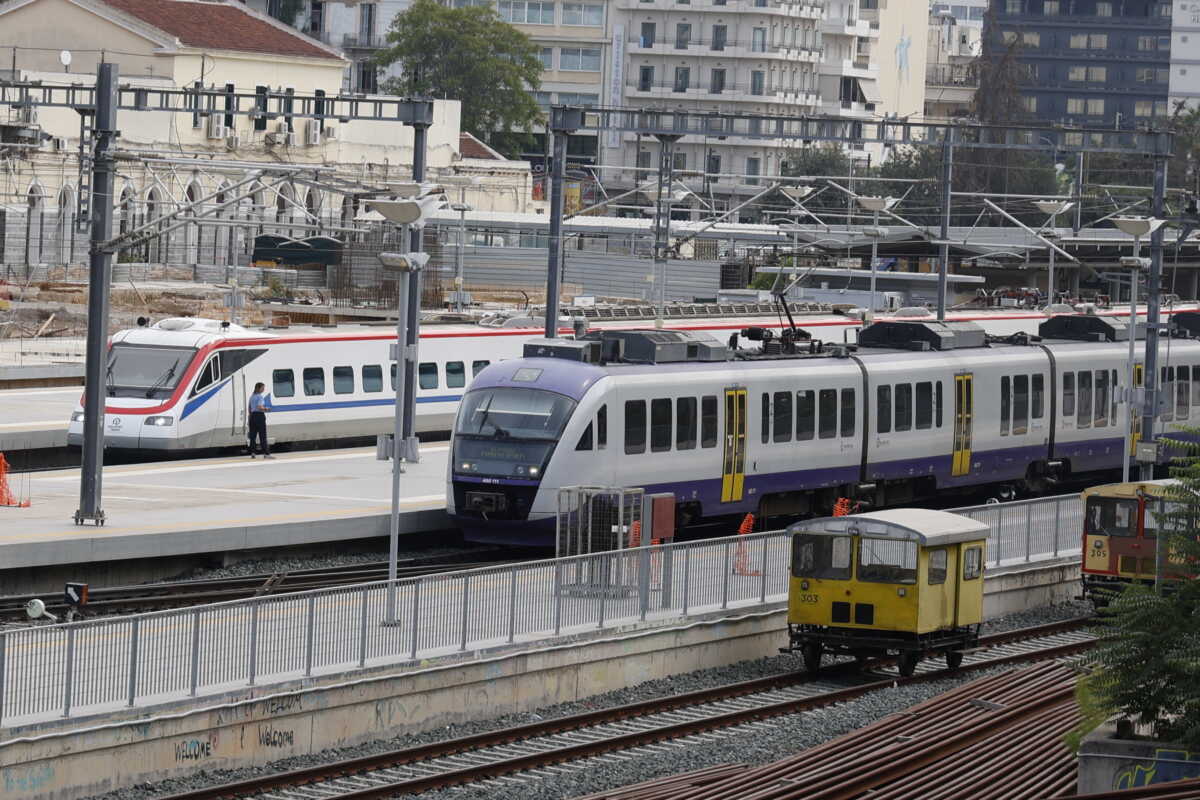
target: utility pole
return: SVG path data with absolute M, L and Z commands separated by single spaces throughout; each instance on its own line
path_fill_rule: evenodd
M 411 443 L 407 455 L 409 460 L 414 463 L 419 462 L 419 449 L 416 445 L 415 408 L 417 369 L 416 357 L 419 334 L 422 290 L 422 277 L 419 269 L 412 273 L 408 282 L 405 346 L 400 354 L 405 361 L 403 375 L 405 386 L 403 417 L 403 435 L 401 441 Z M 428 130 L 432 123 L 431 114 L 428 118 L 416 120 L 412 124 L 414 132 L 412 180 L 419 186 L 425 179 L 426 169 L 426 147 Z M 412 227 L 408 250 L 412 254 L 423 253 L 423 228 L 416 224 Z
M 661 328 L 666 301 L 667 262 L 670 243 L 669 239 L 670 217 L 673 189 L 673 164 L 674 146 L 681 136 L 674 134 L 659 134 L 655 137 L 660 141 L 660 154 L 656 203 L 654 221 L 654 279 L 658 284 L 654 293 L 657 297 L 656 325 Z M 651 296 L 651 303 L 656 299 Z
M 952 125 L 947 127 L 942 156 L 942 216 L 940 230 L 940 239 L 939 272 L 937 298 L 937 321 L 944 322 L 946 318 L 947 291 L 949 264 L 949 231 L 951 219 L 953 151 L 958 129 Z
M 1158 349 L 1161 302 L 1160 286 L 1162 273 L 1164 229 L 1161 225 L 1151 233 L 1151 254 L 1147 293 L 1147 319 L 1146 323 L 1144 380 L 1145 392 L 1142 422 L 1142 442 L 1155 442 L 1155 424 L 1158 413 L 1157 397 L 1158 375 Z M 1167 156 L 1156 156 L 1151 218 L 1162 220 L 1165 202 Z M 1131 321 L 1136 322 L 1135 309 L 1131 309 Z
M 562 229 L 564 202 L 564 185 L 567 135 L 583 125 L 583 109 L 557 106 L 551 109 L 550 132 L 553 138 L 553 153 L 551 169 L 550 190 L 548 261 L 545 316 L 545 335 L 548 339 L 557 337 L 558 331 L 559 301 L 561 277 Z
M 105 366 L 107 358 L 110 280 L 111 276 L 112 250 L 107 243 L 112 237 L 113 185 L 114 163 L 110 150 L 114 139 L 119 135 L 116 129 L 118 102 L 118 71 L 116 63 L 103 63 L 98 66 L 95 94 L 93 129 L 94 140 L 89 261 L 88 328 L 86 351 L 82 463 L 79 507 L 73 516 L 76 525 L 88 522 L 103 526 L 106 517 L 102 508 L 102 480 L 106 394 Z

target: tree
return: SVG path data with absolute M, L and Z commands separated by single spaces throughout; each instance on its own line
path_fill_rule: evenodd
M 415 0 L 411 6 L 393 19 L 387 38 L 389 46 L 378 53 L 375 60 L 382 66 L 398 64 L 403 76 L 384 82 L 384 92 L 411 96 L 446 97 L 462 101 L 461 128 L 488 142 L 496 130 L 519 129 L 528 132 L 543 116 L 530 90 L 539 89 L 542 69 L 538 49 L 528 37 L 498 17 L 492 5 L 449 8 L 433 0 Z

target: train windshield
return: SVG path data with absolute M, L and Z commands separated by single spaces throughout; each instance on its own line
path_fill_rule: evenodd
M 461 474 L 530 479 L 539 479 L 563 429 L 575 407 L 575 402 L 564 396 L 549 391 L 509 388 L 491 388 L 468 392 L 463 399 L 456 424 L 454 452 L 454 471 Z
M 917 575 L 917 545 L 915 541 L 890 538 L 875 538 L 863 536 L 860 540 L 859 549 L 858 580 L 868 582 L 915 584 Z
M 851 537 L 800 533 L 793 536 L 793 576 L 803 578 L 847 580 L 851 577 L 851 563 L 852 541 Z
M 196 352 L 196 348 L 147 346 L 116 343 L 110 348 L 105 376 L 106 394 L 111 397 L 129 397 L 162 398 L 170 395 L 186 371 Z
M 1096 535 L 1131 537 L 1137 535 L 1138 500 L 1134 499 L 1123 499 L 1099 496 L 1089 496 L 1086 503 L 1085 528 L 1087 534 Z

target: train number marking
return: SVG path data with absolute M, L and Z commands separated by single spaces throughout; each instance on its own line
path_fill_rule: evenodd
M 799 593 L 794 595 L 800 603 L 809 604 L 815 604 L 819 602 L 819 595 L 810 593 Z

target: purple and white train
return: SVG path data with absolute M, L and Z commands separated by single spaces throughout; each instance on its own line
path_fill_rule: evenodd
M 631 486 L 674 494 L 685 521 L 752 512 L 759 515 L 827 513 L 838 497 L 856 497 L 879 507 L 989 484 L 1038 490 L 1069 476 L 1119 468 L 1131 449 L 1126 439 L 1127 329 L 1123 319 L 1064 315 L 1045 322 L 1038 337 L 1013 337 L 999 342 L 971 323 L 881 322 L 861 333 L 857 348 L 798 341 L 800 353 L 789 355 L 777 337 L 753 353 L 733 349 L 705 334 L 674 331 L 593 332 L 579 342 L 557 339 L 527 343 L 524 358 L 494 363 L 478 373 L 463 399 L 456 420 L 448 478 L 448 509 L 469 540 L 539 546 L 553 544 L 558 489 L 568 486 Z M 1200 422 L 1200 339 L 1164 337 L 1159 354 L 1162 412 L 1159 431 Z

